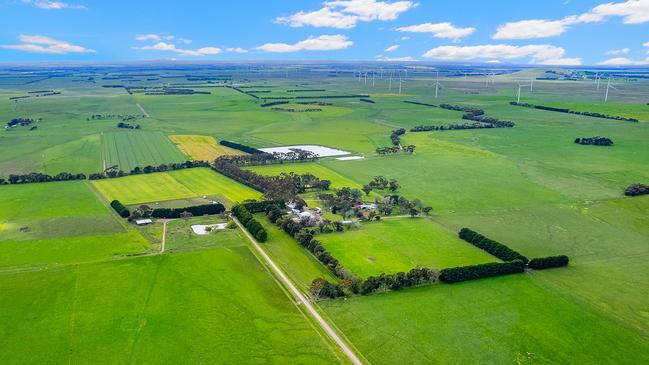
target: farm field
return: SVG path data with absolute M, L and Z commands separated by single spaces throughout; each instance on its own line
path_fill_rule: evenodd
M 498 259 L 479 249 L 459 239 L 455 233 L 447 230 L 426 218 L 404 218 L 390 219 L 386 218 L 382 222 L 364 223 L 361 228 L 343 232 L 322 235 L 318 238 L 329 252 L 340 261 L 343 266 L 360 277 L 377 276 L 383 273 L 406 272 L 415 267 L 426 267 L 440 269 L 451 267 L 471 265 L 499 261 Z
M 74 172 L 95 173 L 116 164 L 123 170 L 190 159 L 211 160 L 220 155 L 241 153 L 218 145 L 221 138 L 257 148 L 315 144 L 343 150 L 366 158 L 349 162 L 325 157 L 314 163 L 284 163 L 243 167 L 260 175 L 309 174 L 332 181 L 331 194 L 343 187 L 359 189 L 377 175 L 397 180 L 400 188 L 361 194 L 365 202 L 393 194 L 433 207 L 429 215 L 412 218 L 382 216 L 381 221 L 363 222 L 337 233 L 317 233 L 316 238 L 341 265 L 360 278 L 409 270 L 418 266 L 436 269 L 498 261 L 495 257 L 457 238 L 458 229 L 467 226 L 532 258 L 568 254 L 569 267 L 454 284 L 436 284 L 393 291 L 383 288 L 371 295 L 313 301 L 315 307 L 366 363 L 499 364 L 570 364 L 647 363 L 649 350 L 649 268 L 649 197 L 624 197 L 624 190 L 632 183 L 649 183 L 649 133 L 648 78 L 620 77 L 608 103 L 593 83 L 591 70 L 576 70 L 578 81 L 535 80 L 534 91 L 522 90 L 521 102 L 640 119 L 635 123 L 513 106 L 519 81 L 544 76 L 545 69 L 494 67 L 495 83 L 486 85 L 481 68 L 465 77 L 458 68 L 440 70 L 440 95 L 435 100 L 433 67 L 386 65 L 409 73 L 401 94 L 382 77 L 371 87 L 349 76 L 368 71 L 357 65 L 312 63 L 285 70 L 279 66 L 199 66 L 173 69 L 79 68 L 55 77 L 27 75 L 0 77 L 0 118 L 31 117 L 38 129 L 21 126 L 0 132 L 0 179 L 13 174 Z M 140 228 L 117 216 L 107 203 L 116 198 L 133 211 L 140 205 L 179 208 L 218 200 L 230 208 L 237 202 L 263 198 L 263 194 L 205 167 L 113 178 L 0 186 L 0 292 L 0 335 L 0 363 L 88 362 L 101 357 L 116 363 L 340 363 L 342 356 L 260 261 L 238 227 L 201 236 L 191 233 L 191 224 L 226 223 L 226 217 L 212 216 L 168 221 L 162 255 L 162 221 Z M 269 235 L 261 247 L 303 294 L 313 300 L 310 290 L 313 279 L 340 280 L 313 255 L 260 213 L 254 215 Z M 463 123 L 463 112 L 404 102 L 445 103 L 482 109 L 488 117 L 515 122 L 515 128 L 500 128 L 411 132 L 412 126 Z M 115 84 L 145 87 L 168 85 L 205 92 L 198 94 L 147 94 L 135 88 L 105 87 Z M 392 146 L 391 132 L 402 127 L 401 145 L 416 145 L 415 153 L 376 154 L 376 148 Z M 574 138 L 604 136 L 615 141 L 611 148 L 574 144 Z M 59 95 L 11 101 L 7 98 L 46 88 L 63 92 Z M 278 108 L 323 109 L 309 112 L 276 111 L 262 103 L 297 96 Z M 117 129 L 117 115 L 131 115 L 142 130 Z M 326 207 L 313 190 L 301 195 L 311 207 Z M 344 218 L 327 210 L 321 215 L 332 222 Z M 143 119 L 138 103 L 151 115 Z M 618 68 L 599 72 L 626 73 Z M 96 114 L 112 117 L 91 119 Z
M 191 135 L 172 135 L 168 137 L 182 152 L 192 160 L 205 161 L 211 161 L 222 155 L 240 155 L 244 154 L 243 152 L 221 145 L 211 136 Z
M 239 201 L 258 198 L 260 194 L 254 190 L 206 168 L 195 168 L 168 172 L 129 176 L 115 179 L 96 180 L 91 183 L 109 201 L 116 199 L 127 205 L 179 199 L 207 195 L 215 195 L 225 199 L 228 204 Z
M 246 247 L 233 247 L 229 249 L 214 249 L 101 263 L 69 266 L 62 269 L 0 275 L 0 290 L 4 293 L 0 298 L 0 342 L 4 350 L 0 355 L 0 363 L 9 364 L 50 362 L 53 358 L 72 363 L 94 362 L 99 357 L 118 362 L 192 362 L 254 363 L 270 361 L 280 363 L 337 363 L 336 356 L 293 303 L 289 300 Z
M 103 155 L 106 162 L 106 167 L 117 165 L 122 171 L 129 171 L 136 167 L 144 167 L 150 165 L 156 166 L 165 163 L 183 162 L 185 159 L 175 146 L 160 132 L 126 131 L 124 132 L 118 132 L 102 134 L 102 139 Z
M 86 182 L 53 182 L 51 183 L 2 186 L 3 194 L 0 194 L 0 221 L 2 225 L 0 232 L 0 269 L 21 266 L 46 266 L 107 259 L 146 252 L 151 246 L 131 228 L 122 226 L 109 208 L 101 204 Z

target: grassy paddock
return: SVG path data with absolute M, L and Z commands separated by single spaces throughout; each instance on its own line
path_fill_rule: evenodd
M 205 161 L 211 161 L 220 156 L 227 155 L 240 155 L 244 154 L 243 152 L 221 145 L 211 136 L 193 135 L 172 135 L 168 137 L 189 159 Z
M 452 232 L 426 218 L 400 218 L 394 219 L 386 218 L 380 222 L 376 222 L 363 224 L 361 228 L 343 232 L 322 235 L 317 238 L 333 256 L 337 258 L 344 267 L 363 278 L 384 273 L 406 272 L 411 269 L 419 266 L 437 269 L 499 261 L 497 259 L 461 240 Z

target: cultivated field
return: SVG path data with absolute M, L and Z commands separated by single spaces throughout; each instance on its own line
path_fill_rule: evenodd
M 243 154 L 242 152 L 231 148 L 220 145 L 212 136 L 190 135 L 172 135 L 168 137 L 189 159 L 203 161 L 211 161 L 220 156 L 225 155 L 239 155 Z
M 172 200 L 207 195 L 220 197 L 228 204 L 245 200 L 259 198 L 259 193 L 224 176 L 205 168 L 188 169 L 168 172 L 129 176 L 116 179 L 97 180 L 92 182 L 93 186 L 109 201 L 116 199 L 126 204 L 153 203 L 168 200 Z
M 156 132 L 126 131 L 124 132 L 106 133 L 102 135 L 102 139 L 103 155 L 106 162 L 106 167 L 117 165 L 121 170 L 128 171 L 136 167 L 143 167 L 149 165 L 157 166 L 164 163 L 181 162 L 185 160 L 183 156 L 162 133 Z

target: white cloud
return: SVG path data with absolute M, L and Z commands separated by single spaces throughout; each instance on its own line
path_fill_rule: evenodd
M 22 2 L 26 4 L 30 4 L 38 8 L 48 10 L 76 9 L 84 9 L 82 10 L 88 9 L 82 5 L 76 5 L 58 1 L 42 0 L 22 0 Z
M 385 50 L 385 52 L 393 52 L 399 49 L 400 46 L 398 45 L 394 45 L 387 47 Z
M 135 39 L 138 41 L 150 41 L 159 42 L 163 40 L 174 40 L 176 36 L 170 35 L 146 34 L 142 34 L 140 35 L 136 35 Z
M 649 59 L 642 61 L 637 61 L 622 57 L 617 57 L 619 58 L 612 58 L 598 63 L 598 65 L 617 66 L 640 65 L 649 63 Z
M 647 42 L 643 44 L 643 47 L 648 47 L 649 49 L 649 42 Z
M 565 32 L 568 26 L 569 25 L 562 20 L 555 21 L 543 20 L 525 20 L 523 21 L 507 23 L 499 26 L 496 33 L 492 38 L 495 39 L 528 39 L 543 38 L 557 36 Z
M 197 56 L 214 55 L 222 53 L 222 49 L 215 47 L 205 47 L 194 50 L 188 49 L 183 49 L 179 48 L 174 44 L 163 42 L 159 42 L 153 45 L 137 47 L 132 48 L 137 50 L 154 51 L 158 51 L 173 52 L 181 55 L 188 56 Z
M 559 20 L 549 20 L 539 19 L 525 20 L 514 22 L 510 22 L 499 26 L 496 33 L 491 37 L 494 39 L 527 39 L 544 38 L 557 36 L 562 34 L 566 31 L 573 25 L 606 21 L 611 17 L 621 17 L 624 24 L 641 24 L 649 21 L 649 0 L 628 0 L 628 1 L 616 3 L 607 3 L 599 5 L 587 12 L 582 14 L 569 16 Z
M 405 41 L 410 40 L 410 37 L 408 36 L 403 36 L 399 39 L 401 39 L 401 41 Z
M 312 36 L 306 39 L 293 44 L 281 43 L 268 43 L 256 48 L 259 50 L 269 52 L 282 53 L 295 52 L 304 50 L 315 51 L 319 51 L 338 50 L 347 48 L 353 44 L 353 42 L 349 40 L 347 36 L 341 35 L 322 35 L 317 37 Z
M 243 48 L 237 47 L 232 47 L 230 48 L 226 48 L 226 51 L 232 53 L 246 53 L 249 51 Z
M 80 53 L 93 53 L 96 51 L 81 46 L 72 44 L 68 42 L 40 35 L 20 35 L 18 39 L 22 42 L 21 44 L 7 45 L 0 45 L 1 48 L 19 50 L 37 53 L 59 54 Z
M 463 28 L 459 28 L 448 22 L 441 23 L 427 23 L 397 28 L 396 30 L 400 32 L 426 33 L 430 33 L 437 38 L 448 38 L 458 40 L 461 38 L 466 37 L 474 33 L 476 29 L 471 27 Z
M 627 54 L 630 52 L 630 48 L 621 48 L 623 49 L 611 50 L 606 52 L 607 55 L 614 55 Z
M 452 61 L 481 59 L 492 60 L 510 60 L 528 58 L 530 63 L 553 65 L 581 65 L 581 58 L 564 58 L 566 52 L 563 48 L 550 45 L 533 45 L 517 46 L 498 44 L 497 45 L 459 46 L 443 46 L 434 48 L 425 53 L 423 57 Z
M 382 21 L 396 20 L 400 14 L 419 5 L 412 1 L 398 1 L 392 2 L 372 0 L 335 0 L 324 2 L 321 9 L 313 11 L 303 11 L 287 16 L 275 18 L 275 22 L 288 25 L 292 27 L 302 27 L 306 26 L 321 27 L 327 27 L 341 29 L 347 29 L 355 27 L 359 21 L 369 22 L 377 20 Z
M 382 55 L 378 55 L 376 58 L 377 61 L 392 62 L 414 62 L 418 61 L 418 60 L 412 57 L 396 57 L 394 58 L 386 57 Z

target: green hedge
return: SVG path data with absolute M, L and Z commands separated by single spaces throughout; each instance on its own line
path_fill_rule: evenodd
M 454 283 L 478 279 L 524 272 L 525 268 L 525 263 L 520 260 L 514 260 L 514 261 L 502 263 L 490 263 L 478 265 L 460 267 L 443 269 L 440 273 L 439 279 L 443 282 L 448 283 Z
M 539 258 L 534 258 L 529 261 L 528 266 L 533 269 L 540 270 L 550 268 L 554 268 L 567 266 L 569 264 L 569 260 L 568 256 L 564 255 L 560 255 L 558 256 L 554 256 Z
M 268 235 L 265 229 L 254 217 L 246 208 L 244 205 L 237 205 L 232 208 L 232 212 L 237 219 L 239 220 L 255 239 L 261 242 L 267 241 Z
M 130 216 L 130 212 L 122 203 L 117 200 L 113 200 L 110 204 L 113 209 L 122 217 L 124 218 L 128 218 Z
M 264 201 L 259 201 L 243 203 L 242 205 L 251 213 L 256 213 L 267 212 L 274 207 L 284 207 L 285 203 L 283 200 L 266 200 Z
M 157 218 L 180 218 L 182 212 L 188 212 L 195 216 L 210 215 L 223 213 L 225 211 L 225 207 L 222 204 L 218 203 L 216 204 L 209 204 L 203 205 L 193 206 L 182 208 L 160 208 L 154 209 L 152 213 L 152 217 Z
M 234 142 L 229 141 L 225 140 L 223 140 L 219 142 L 219 143 L 224 146 L 244 152 L 251 154 L 260 154 L 264 153 L 264 152 L 260 150 L 253 147 Z
M 504 261 L 508 261 L 519 260 L 525 263 L 529 262 L 529 259 L 516 251 L 513 250 L 505 245 L 490 239 L 468 228 L 462 228 L 459 232 L 459 237 L 475 246 L 484 250 L 496 257 Z

